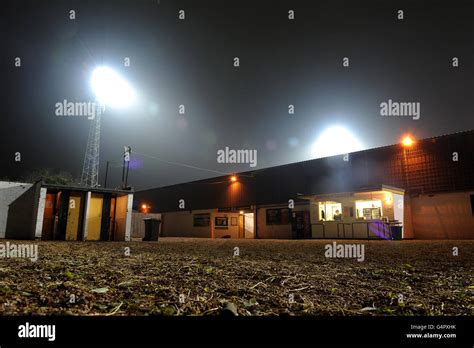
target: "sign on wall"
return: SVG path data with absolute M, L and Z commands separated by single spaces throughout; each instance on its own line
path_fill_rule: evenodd
M 215 217 L 215 228 L 218 229 L 228 229 L 228 217 Z

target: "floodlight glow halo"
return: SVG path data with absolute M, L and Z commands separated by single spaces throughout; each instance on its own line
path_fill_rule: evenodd
M 119 75 L 119 74 L 109 67 L 105 66 L 99 66 L 93 71 L 91 79 L 91 86 L 98 102 L 105 106 L 115 108 L 123 108 L 132 105 L 136 99 L 136 93 L 129 83 Z
M 316 158 L 320 158 L 349 153 L 359 151 L 364 149 L 363 144 L 357 139 L 355 135 L 346 128 L 341 126 L 333 126 L 324 130 L 312 147 L 312 155 Z

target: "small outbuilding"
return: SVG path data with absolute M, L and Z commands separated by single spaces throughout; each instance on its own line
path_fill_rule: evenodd
M 0 182 L 0 238 L 83 241 L 131 241 L 131 228 L 133 192 L 129 190 L 122 190 L 102 188 L 91 188 L 82 186 L 46 184 L 42 182 L 32 184 L 5 182 Z

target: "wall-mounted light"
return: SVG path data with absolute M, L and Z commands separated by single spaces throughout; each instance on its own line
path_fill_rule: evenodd
M 407 135 L 403 137 L 401 143 L 404 147 L 412 147 L 415 142 L 412 136 L 408 135 Z
M 232 182 L 236 182 L 237 180 L 237 176 L 233 175 L 230 177 L 230 181 Z

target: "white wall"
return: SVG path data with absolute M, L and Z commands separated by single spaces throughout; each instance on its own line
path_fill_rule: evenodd
M 40 191 L 40 195 L 39 199 L 38 206 L 36 221 L 35 234 L 35 238 L 36 238 L 40 239 L 42 235 L 43 223 L 44 217 L 44 213 L 46 201 L 47 189 L 45 188 L 41 188 Z
M 211 238 L 212 214 L 211 217 L 211 222 L 210 226 L 206 226 L 196 227 L 193 226 L 193 215 L 198 214 L 211 213 L 213 210 L 198 210 L 190 212 L 191 211 L 172 212 L 162 213 L 162 237 L 198 237 Z
M 281 207 L 258 208 L 257 215 L 257 222 L 258 228 L 257 235 L 259 239 L 292 239 L 292 228 L 291 223 L 279 225 L 266 225 L 266 210 L 269 209 L 285 208 L 285 206 L 279 206 Z
M 217 239 L 225 237 L 235 238 L 239 238 L 239 212 L 218 212 L 215 210 L 210 209 L 208 210 L 200 210 L 176 212 L 170 212 L 162 213 L 162 237 L 192 237 L 213 238 Z M 210 214 L 210 226 L 200 226 L 196 227 L 193 225 L 194 221 L 193 216 L 196 214 L 206 214 Z M 214 224 L 216 217 L 228 217 L 228 224 L 227 228 L 215 228 Z M 234 218 L 238 225 L 232 225 L 232 218 Z M 246 226 L 250 228 L 250 224 Z
M 9 205 L 19 197 L 30 188 L 34 185 L 25 183 L 10 182 L 0 181 L 0 238 L 5 238 L 7 220 L 8 216 Z
M 277 206 L 270 206 L 262 208 L 258 208 L 257 215 L 257 223 L 258 227 L 257 236 L 260 239 L 292 239 L 293 235 L 291 221 L 291 216 L 288 218 L 290 219 L 288 224 L 276 225 L 266 225 L 266 209 L 281 209 L 288 208 L 288 205 L 279 205 Z M 300 211 L 309 211 L 309 202 L 304 204 L 299 204 L 294 206 L 293 212 Z
M 90 208 L 91 193 L 90 191 L 86 193 L 85 198 L 85 203 L 83 219 L 83 241 L 86 241 L 88 236 L 88 219 Z
M 161 214 L 153 213 L 149 213 L 133 212 L 132 215 L 132 238 L 138 238 L 142 239 L 145 235 L 145 224 L 144 219 L 146 218 L 150 218 L 162 221 L 162 216 Z M 162 226 L 160 223 L 160 235 L 161 237 Z
M 131 241 L 131 232 L 132 220 L 133 194 L 128 194 L 127 197 L 127 205 L 126 218 L 125 237 L 125 241 Z
M 211 224 L 213 225 L 214 233 L 214 239 L 225 237 L 224 236 L 232 238 L 239 238 L 239 212 L 214 212 L 211 216 Z M 226 229 L 216 228 L 214 225 L 215 221 L 215 217 L 228 217 L 228 228 Z M 235 218 L 237 222 L 237 225 L 232 226 L 232 218 Z

